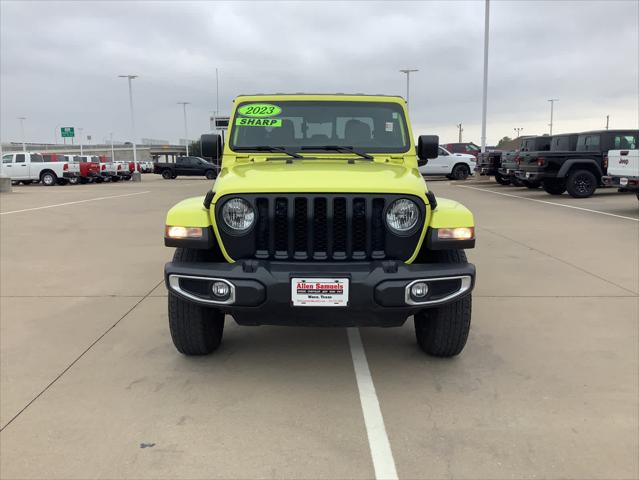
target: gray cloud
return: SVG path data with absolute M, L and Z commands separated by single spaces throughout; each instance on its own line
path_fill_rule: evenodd
M 130 72 L 140 75 L 134 82 L 138 137 L 166 138 L 175 141 L 183 134 L 180 100 L 190 101 L 190 134 L 194 137 L 208 128 L 208 116 L 215 107 L 215 67 L 220 69 L 222 110 L 227 111 L 234 96 L 241 93 L 314 91 L 405 94 L 405 78 L 397 71 L 408 66 L 421 69 L 411 80 L 411 112 L 415 133 L 438 133 L 444 142 L 456 139 L 455 123 L 464 122 L 465 138 L 479 143 L 483 41 L 483 2 L 249 2 L 245 3 L 165 2 L 5 2 L 0 3 L 0 135 L 3 141 L 20 139 L 18 116 L 25 115 L 28 141 L 53 141 L 54 128 L 60 124 L 81 126 L 101 142 L 112 131 L 118 139 L 129 139 L 127 83 L 116 75 Z M 638 3 L 631 1 L 540 2 L 492 1 L 488 141 L 494 143 L 517 126 L 529 134 L 545 132 L 548 119 L 548 98 L 558 98 L 556 131 L 584 130 L 602 127 L 606 114 L 611 114 L 611 126 L 637 128 L 639 121 L 639 70 Z

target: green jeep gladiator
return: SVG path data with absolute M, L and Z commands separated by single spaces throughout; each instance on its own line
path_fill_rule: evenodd
M 428 189 L 417 167 L 438 155 L 438 136 L 419 136 L 416 148 L 404 99 L 395 96 L 278 94 L 241 96 L 235 98 L 226 145 L 219 135 L 202 135 L 202 154 L 214 160 L 222 159 L 221 170 L 211 190 L 203 196 L 186 199 L 168 211 L 164 245 L 177 248 L 172 261 L 165 266 L 170 331 L 176 348 L 185 355 L 211 354 L 221 342 L 226 314 L 241 325 L 356 326 L 400 326 L 413 315 L 418 345 L 430 355 L 448 357 L 459 354 L 466 344 L 471 320 L 471 294 L 475 280 L 475 267 L 467 261 L 464 250 L 475 246 L 474 220 L 470 211 L 455 201 L 437 198 Z

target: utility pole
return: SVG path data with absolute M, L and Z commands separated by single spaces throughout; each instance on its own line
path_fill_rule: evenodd
M 20 119 L 21 126 L 22 146 L 23 153 L 24 152 L 26 152 L 25 129 L 24 131 L 24 121 L 28 118 L 26 117 L 18 117 L 19 121 Z
M 419 71 L 418 69 L 401 69 L 400 72 L 406 74 L 406 98 L 407 110 L 409 107 L 409 95 L 410 89 L 409 84 L 410 74 Z
M 521 131 L 524 129 L 520 127 L 517 127 L 513 129 L 517 134 L 517 138 L 519 138 L 520 134 L 520 130 Z
M 127 78 L 128 82 L 129 98 L 130 109 L 131 125 L 131 130 L 133 150 L 134 171 L 132 175 L 132 181 L 141 181 L 141 176 L 138 170 L 137 154 L 136 145 L 136 138 L 134 112 L 133 102 L 132 87 L 132 80 L 138 77 L 137 75 L 119 75 L 120 78 Z
M 489 16 L 490 0 L 485 0 L 485 19 L 484 42 L 483 74 L 483 88 L 482 111 L 482 120 L 481 143 L 481 152 L 485 152 L 486 146 L 486 128 L 487 106 L 487 92 L 488 70 L 488 60 L 489 38 Z
M 216 103 L 215 120 L 219 114 L 219 75 L 218 68 L 216 68 Z
M 110 132 L 110 136 L 111 152 L 111 160 L 112 162 L 115 161 L 114 150 L 113 133 L 114 132 Z
M 462 143 L 462 131 L 463 133 L 462 123 L 460 122 L 461 123 L 456 125 L 458 129 L 458 142 L 461 143 Z
M 190 104 L 190 102 L 176 102 L 179 104 L 183 106 L 184 124 L 184 132 L 186 144 L 186 156 L 189 156 L 189 142 L 188 135 L 187 122 L 186 105 Z
M 553 131 L 553 124 L 554 106 L 554 102 L 560 101 L 557 99 L 548 99 L 548 103 L 549 101 L 551 105 L 550 120 L 549 126 L 550 128 L 550 134 L 552 137 Z
M 83 128 L 78 128 L 80 141 L 80 155 L 83 155 Z
M 609 128 L 609 115 L 606 115 L 606 130 L 610 129 Z

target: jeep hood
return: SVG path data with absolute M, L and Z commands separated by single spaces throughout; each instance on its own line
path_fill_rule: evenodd
M 235 164 L 230 168 L 223 168 L 214 185 L 215 199 L 228 194 L 255 193 L 275 193 L 279 192 L 298 193 L 389 193 L 415 195 L 425 199 L 426 185 L 417 168 L 407 168 L 404 164 L 376 161 L 367 162 L 357 160 L 352 165 L 345 160 L 312 160 L 302 161 L 298 160 L 290 164 L 283 161 L 253 162 L 242 164 Z

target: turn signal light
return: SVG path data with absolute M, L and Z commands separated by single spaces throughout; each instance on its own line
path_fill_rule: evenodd
M 165 232 L 167 237 L 177 239 L 197 238 L 201 238 L 203 231 L 201 227 L 193 227 L 171 226 L 166 226 Z
M 438 239 L 453 240 L 470 240 L 474 238 L 474 227 L 459 227 L 457 228 L 443 228 L 437 229 L 437 233 Z

